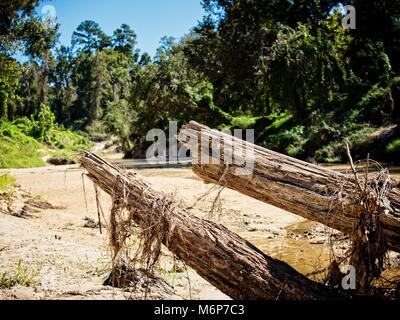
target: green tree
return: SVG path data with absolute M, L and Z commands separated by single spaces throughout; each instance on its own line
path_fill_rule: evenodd
M 78 52 L 82 51 L 87 54 L 91 55 L 102 49 L 109 47 L 111 44 L 111 38 L 104 33 L 97 22 L 90 20 L 86 20 L 81 23 L 74 32 L 72 36 L 72 47 L 78 50 Z
M 159 55 L 155 62 L 150 62 L 138 66 L 132 80 L 132 88 L 129 100 L 132 112 L 129 134 L 129 138 L 131 149 L 126 150 L 130 155 L 134 151 L 144 151 L 147 145 L 144 133 L 153 128 L 159 128 L 167 130 L 169 121 L 175 120 L 182 124 L 191 120 L 206 121 L 210 125 L 218 125 L 221 118 L 215 110 L 213 103 L 213 88 L 211 83 L 205 79 L 203 74 L 190 67 L 188 60 L 184 53 L 182 44 L 170 44 L 167 48 L 164 44 L 158 51 Z
M 150 55 L 146 52 L 144 52 L 140 57 L 138 64 L 142 66 L 144 66 L 150 64 L 152 60 Z
M 326 111 L 333 102 L 334 94 L 338 89 L 340 80 L 341 82 L 344 76 L 339 66 L 341 57 L 336 50 L 334 44 L 326 38 L 326 33 L 320 33 L 316 36 L 311 35 L 309 28 L 301 24 L 298 28 L 282 27 L 269 53 L 265 58 L 264 64 L 266 69 L 264 71 L 270 97 L 274 103 L 280 106 L 281 111 L 290 110 L 296 115 L 298 119 L 305 119 L 307 115 L 317 111 L 322 112 Z
M 18 41 L 21 34 L 15 31 L 17 27 L 32 13 L 35 8 L 39 3 L 39 0 L 15 0 L 11 1 L 0 1 L 0 54 L 15 49 Z
M 42 104 L 49 104 L 49 79 L 51 71 L 55 67 L 55 62 L 52 50 L 55 46 L 59 36 L 58 31 L 58 25 L 55 27 L 51 27 L 32 14 L 27 21 L 25 21 L 21 24 L 19 29 L 24 38 L 24 52 L 27 57 L 30 58 L 29 62 L 34 65 L 36 86 L 38 90 L 36 91 L 37 97 L 37 104 L 29 110 L 36 115 Z
M 58 123 L 68 123 L 71 119 L 70 113 L 73 102 L 73 98 L 75 93 L 75 89 L 73 85 L 72 73 L 73 69 L 73 57 L 71 49 L 63 46 L 62 46 L 56 50 L 56 59 L 54 68 L 52 68 L 50 76 L 50 82 L 53 84 L 52 91 L 53 102 L 56 116 Z
M 0 54 L 0 118 L 8 119 L 9 115 L 9 111 L 8 106 L 11 100 L 15 99 L 16 92 L 19 86 L 19 80 L 18 75 L 20 71 L 16 61 L 6 56 Z
M 105 59 L 105 54 L 101 51 L 94 55 L 89 55 L 83 51 L 76 59 L 76 66 L 74 70 L 74 85 L 76 88 L 77 94 L 77 98 L 74 104 L 72 118 L 75 120 L 81 120 L 81 124 L 79 126 L 84 128 L 86 125 L 90 125 L 101 116 L 103 98 L 109 88 L 109 76 Z
M 136 37 L 137 39 L 136 33 L 132 30 L 130 26 L 126 24 L 122 24 L 119 28 L 114 31 L 113 38 L 112 37 L 113 44 L 113 48 L 117 51 L 130 55 L 132 55 L 136 44 Z

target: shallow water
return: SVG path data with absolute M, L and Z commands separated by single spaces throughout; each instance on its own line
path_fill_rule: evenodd
M 350 166 L 345 164 L 324 164 L 323 166 L 332 170 L 337 171 L 344 173 L 349 173 L 350 171 Z M 400 166 L 389 166 L 387 168 L 389 171 L 390 175 L 398 179 L 400 179 Z M 369 170 L 373 172 L 376 171 L 376 167 L 371 167 Z M 386 168 L 384 165 L 381 165 L 385 168 Z
M 321 243 L 321 239 L 329 240 L 330 228 L 318 228 L 326 231 L 325 235 L 321 233 L 316 239 L 308 239 L 308 235 L 313 231 L 318 224 L 311 221 L 305 220 L 300 222 L 290 225 L 283 230 L 285 235 L 283 238 L 271 239 L 250 233 L 243 229 L 236 230 L 243 236 L 257 247 L 270 256 L 277 259 L 284 261 L 303 274 L 306 275 L 325 268 L 328 266 L 330 261 L 331 247 L 328 243 Z M 163 177 L 193 179 L 198 180 L 197 176 L 192 172 L 190 168 L 181 168 L 179 169 L 169 169 L 162 172 Z M 156 177 L 160 176 L 160 169 L 147 169 L 140 173 L 148 177 Z M 349 165 L 325 165 L 330 169 L 342 172 L 348 171 Z M 400 167 L 389 167 L 390 174 L 400 180 Z M 388 270 L 386 274 L 391 276 L 394 274 L 400 275 L 400 268 L 393 270 Z M 324 272 L 311 277 L 312 279 L 319 280 L 326 274 Z
M 249 239 L 254 245 L 273 258 L 281 260 L 287 263 L 301 273 L 307 275 L 321 269 L 323 269 L 329 264 L 330 250 L 330 246 L 326 243 L 321 243 L 315 240 L 305 238 L 304 236 L 312 231 L 316 223 L 307 220 L 291 225 L 286 229 L 286 236 L 282 239 Z M 324 274 L 320 274 L 312 278 L 317 280 Z
M 328 243 L 324 243 L 311 239 L 307 239 L 307 235 L 313 231 L 317 223 L 306 220 L 286 227 L 286 236 L 282 239 L 263 239 L 259 238 L 249 239 L 251 242 L 264 252 L 274 258 L 284 261 L 301 273 L 306 275 L 325 268 L 329 265 L 331 251 L 331 247 Z M 388 278 L 393 278 L 393 276 L 400 276 L 400 267 L 386 270 L 383 275 Z M 344 165 L 326 165 L 331 169 L 337 171 L 346 172 L 350 166 Z M 400 167 L 389 167 L 389 171 L 392 176 L 400 180 Z M 318 280 L 322 278 L 324 273 L 312 276 L 313 279 Z M 326 227 L 326 232 L 325 240 L 329 239 L 329 229 Z M 319 238 L 325 238 L 323 236 Z

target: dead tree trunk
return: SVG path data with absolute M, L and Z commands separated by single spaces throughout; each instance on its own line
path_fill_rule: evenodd
M 346 233 L 352 233 L 357 222 L 357 218 L 350 210 L 344 211 L 339 199 L 356 187 L 355 179 L 350 179 L 345 175 L 323 167 L 304 162 L 249 143 L 192 121 L 181 129 L 178 140 L 190 148 L 194 157 L 193 164 L 193 171 L 206 182 L 218 184 L 237 191 L 300 216 L 320 223 Z M 390 190 L 387 194 L 387 202 L 378 205 L 382 232 L 387 249 L 400 252 L 400 191 L 398 182 L 393 181 Z M 254 167 L 250 174 L 244 175 L 238 174 L 236 169 L 243 167 L 247 157 L 242 155 L 242 150 L 253 150 Z M 228 165 L 224 158 L 232 159 L 233 156 L 234 161 Z M 345 189 L 339 186 L 347 180 Z
M 221 225 L 191 215 L 172 201 L 168 199 L 170 215 L 165 221 L 165 231 L 162 242 L 169 250 L 191 267 L 201 276 L 233 299 L 325 299 L 337 297 L 337 293 L 323 285 L 312 281 L 299 273 L 284 262 L 269 257 L 250 243 Z M 165 195 L 156 192 L 138 176 L 127 173 L 92 154 L 86 152 L 81 160 L 82 165 L 88 172 L 88 177 L 98 186 L 113 197 L 118 193 L 126 195 L 126 205 L 136 223 L 140 226 L 144 227 L 150 215 L 161 215 L 161 211 L 165 212 L 165 204 L 161 210 L 157 205 L 160 199 L 165 199 Z

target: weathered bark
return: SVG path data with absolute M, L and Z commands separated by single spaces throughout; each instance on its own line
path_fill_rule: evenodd
M 338 191 L 342 182 L 349 178 L 343 174 L 280 154 L 244 141 L 192 121 L 181 129 L 177 139 L 190 148 L 194 157 L 193 164 L 193 171 L 206 182 L 218 184 L 237 191 L 300 216 L 320 223 L 346 233 L 352 233 L 357 220 L 355 216 L 343 209 L 338 200 Z M 395 251 L 400 252 L 400 192 L 399 185 L 392 187 L 387 196 L 390 202 L 387 212 L 381 214 L 380 219 L 387 248 Z M 254 168 L 249 175 L 238 175 L 235 169 L 243 167 L 246 157 L 240 153 L 247 148 L 254 151 Z M 355 179 L 350 179 L 350 182 L 342 192 L 341 196 L 352 188 L 356 188 Z M 237 161 L 226 166 L 225 155 L 233 156 Z M 210 162 L 200 161 L 206 154 L 210 154 Z M 202 140 L 210 143 L 197 144 L 197 142 Z M 219 143 L 212 143 L 208 141 L 219 141 Z
M 337 297 L 336 293 L 323 285 L 312 281 L 299 273 L 284 262 L 269 257 L 250 243 L 221 225 L 213 222 L 201 219 L 188 213 L 171 200 L 170 204 L 173 209 L 166 222 L 167 226 L 163 240 L 163 244 L 173 253 L 191 267 L 201 276 L 233 299 L 325 299 Z M 138 176 L 125 173 L 120 169 L 111 165 L 93 154 L 87 153 L 81 159 L 82 166 L 88 171 L 88 176 L 93 182 L 113 197 L 116 193 L 125 194 L 128 210 L 134 213 L 133 218 L 140 227 L 150 214 L 160 214 L 154 210 L 158 201 L 166 196 L 155 191 Z

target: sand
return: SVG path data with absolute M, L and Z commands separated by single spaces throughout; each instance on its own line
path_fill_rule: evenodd
M 20 218 L 0 213 L 0 277 L 3 272 L 13 273 L 19 262 L 31 272 L 35 273 L 35 282 L 29 287 L 16 286 L 11 289 L 0 290 L 0 299 L 144 299 L 144 291 L 121 290 L 102 285 L 105 279 L 110 273 L 110 257 L 107 230 L 100 234 L 99 229 L 85 228 L 85 217 L 97 221 L 97 213 L 94 190 L 90 181 L 85 178 L 86 202 L 82 179 L 84 171 L 77 166 L 64 166 L 29 169 L 7 170 L 22 188 L 35 194 L 54 205 L 58 209 L 43 210 L 25 218 Z M 234 191 L 225 189 L 221 192 L 222 211 L 211 216 L 209 212 L 217 192 L 211 194 L 197 204 L 195 200 L 208 191 L 213 186 L 205 184 L 188 169 L 146 169 L 137 171 L 157 190 L 168 193 L 174 193 L 181 201 L 184 207 L 196 206 L 190 211 L 200 217 L 214 219 L 253 243 L 272 256 L 286 261 L 305 274 L 321 266 L 324 262 L 325 247 L 323 239 L 327 239 L 326 228 L 269 205 L 240 194 Z M 225 295 L 206 282 L 193 271 L 177 273 L 172 272 L 172 255 L 165 249 L 158 274 L 168 285 L 161 281 L 159 286 L 152 289 L 151 299 L 229 299 Z M 100 199 L 105 213 L 109 212 L 110 200 L 108 196 L 102 193 Z

